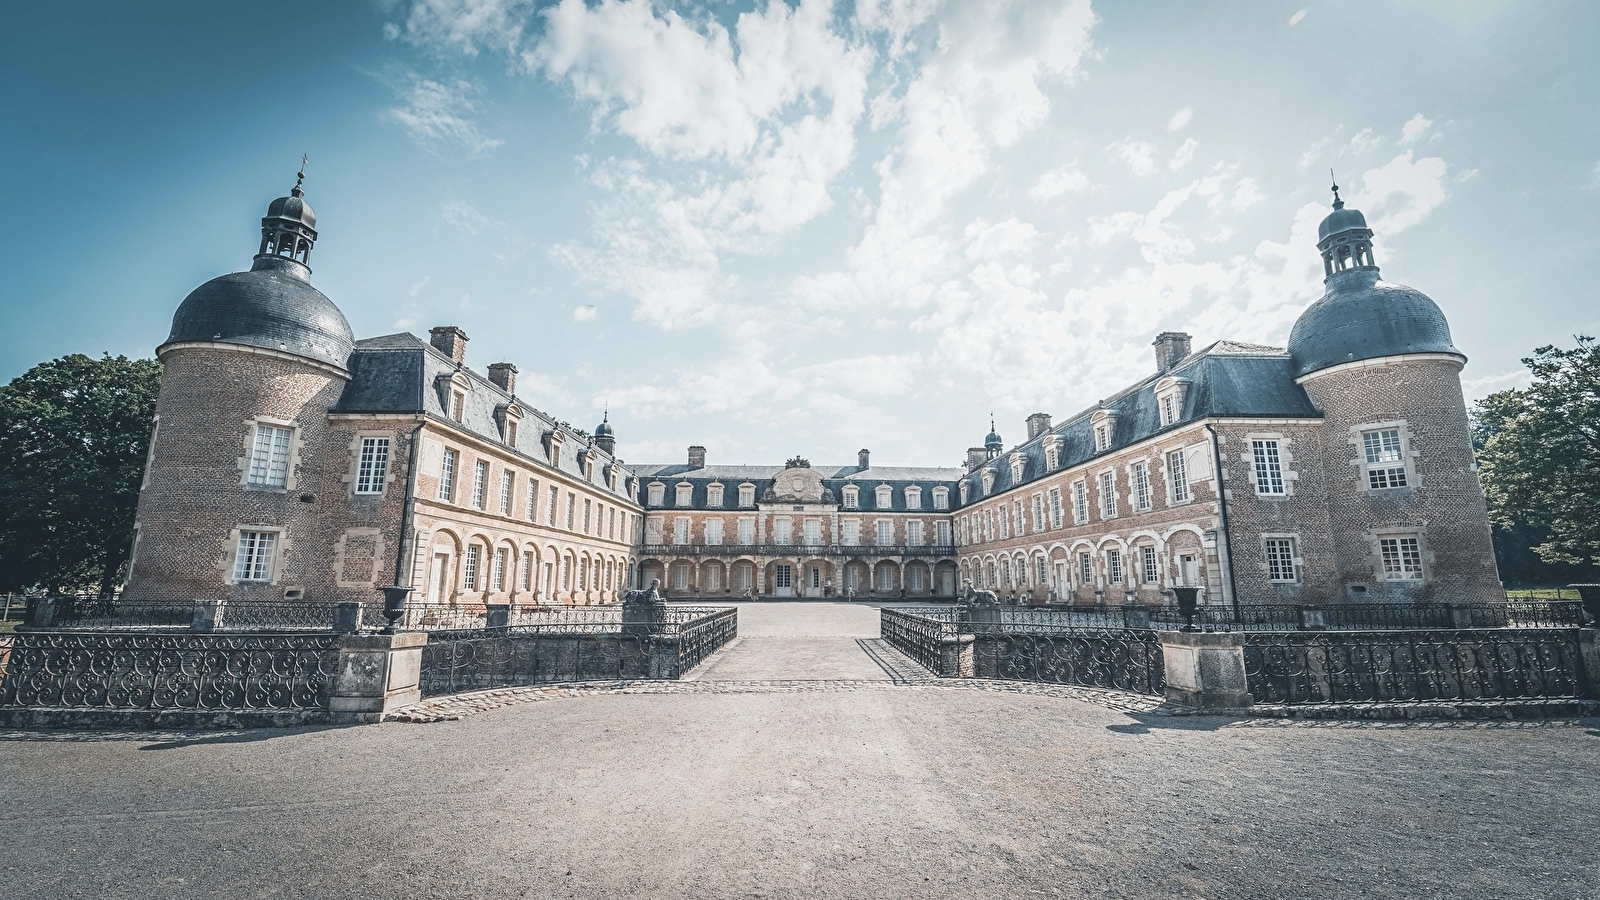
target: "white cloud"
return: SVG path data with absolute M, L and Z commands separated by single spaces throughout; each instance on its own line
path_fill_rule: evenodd
M 1287 23 L 1289 27 L 1293 27 L 1303 20 L 1307 14 L 1307 9 L 1301 9 L 1292 15 Z
M 583 322 L 591 321 L 595 319 L 597 312 L 597 307 L 593 305 L 580 305 L 573 308 L 572 317 L 574 321 Z
M 1435 157 L 1413 160 L 1413 151 L 1407 150 L 1382 167 L 1363 172 L 1363 188 L 1350 198 L 1351 205 L 1362 210 L 1369 224 L 1382 240 L 1421 222 L 1447 198 L 1445 183 L 1447 167 L 1442 159 Z
M 1403 125 L 1400 144 L 1412 144 L 1428 136 L 1433 125 L 1432 120 L 1426 118 L 1421 113 L 1417 113 Z
M 473 235 L 494 225 L 491 221 L 468 202 L 458 199 L 447 202 L 441 209 L 441 217 L 445 224 Z
M 413 75 L 397 92 L 401 105 L 385 110 L 384 117 L 400 125 L 420 146 L 436 153 L 447 147 L 454 146 L 464 149 L 471 155 L 482 155 L 502 144 L 501 140 L 485 137 L 469 117 L 477 111 L 479 104 L 473 97 L 480 91 L 468 81 L 439 82 Z
M 389 23 L 384 30 L 389 39 L 402 39 L 415 46 L 473 56 L 477 54 L 480 43 L 509 51 L 519 43 L 522 32 L 521 21 L 533 4 L 529 0 L 416 0 L 410 7 L 404 23 Z
M 1182 129 L 1191 121 L 1193 114 L 1192 108 L 1184 108 L 1176 112 L 1169 121 L 1167 127 L 1169 132 L 1175 132 Z
M 1074 160 L 1044 173 L 1027 192 L 1029 196 L 1040 201 L 1047 201 L 1067 193 L 1083 190 L 1090 186 L 1089 178 L 1079 167 L 1078 161 Z
M 1154 161 L 1154 147 L 1147 143 L 1129 138 L 1107 145 L 1106 150 L 1126 164 L 1135 175 L 1144 176 L 1155 174 L 1159 169 Z
M 1177 171 L 1187 166 L 1192 161 L 1198 142 L 1192 138 L 1188 138 L 1174 154 L 1168 164 L 1168 168 L 1173 171 Z
M 1231 205 L 1236 210 L 1243 210 L 1266 198 L 1259 192 L 1255 178 L 1241 178 L 1237 183 Z
M 1364 128 L 1352 137 L 1349 148 L 1358 153 L 1364 153 L 1375 149 L 1383 144 L 1383 139 L 1375 134 L 1373 128 Z

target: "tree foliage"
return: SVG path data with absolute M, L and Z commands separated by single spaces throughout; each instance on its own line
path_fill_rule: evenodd
M 42 587 L 51 591 L 93 589 L 105 595 L 122 579 L 130 551 L 138 494 L 152 428 L 161 370 L 160 362 L 105 355 L 101 360 L 77 353 L 37 365 L 0 389 L 0 590 L 13 591 Z
M 1545 539 L 1533 548 L 1549 564 L 1600 565 L 1600 345 L 1591 337 L 1579 335 L 1572 350 L 1544 345 L 1523 361 L 1532 374 L 1529 387 L 1494 393 L 1475 404 L 1474 433 L 1491 519 L 1504 530 L 1536 529 Z

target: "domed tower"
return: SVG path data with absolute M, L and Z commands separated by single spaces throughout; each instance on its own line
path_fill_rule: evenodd
M 354 342 L 351 328 L 338 308 L 310 283 L 309 257 L 317 236 L 314 213 L 303 198 L 303 170 L 289 195 L 273 200 L 261 222 L 262 238 L 251 269 L 212 279 L 191 292 L 176 310 L 168 339 L 156 351 L 164 364 L 155 428 L 140 498 L 133 560 L 126 595 L 130 600 L 189 601 L 198 599 L 263 600 L 301 597 L 311 567 L 328 568 L 320 550 L 330 542 L 318 533 L 318 493 L 324 489 L 326 418 L 349 377 L 347 366 Z
M 991 429 L 986 437 L 984 447 L 987 459 L 993 460 L 1000 455 L 1004 450 L 1004 443 L 1000 435 L 997 433 L 994 422 L 993 415 L 991 415 Z
M 1333 210 L 1320 225 L 1318 246 L 1325 264 L 1325 295 L 1306 309 L 1292 328 L 1288 346 L 1296 378 L 1324 417 L 1324 447 L 1338 579 L 1345 601 L 1487 602 L 1505 599 L 1493 556 L 1488 518 L 1471 443 L 1466 406 L 1458 374 L 1467 358 L 1453 345 L 1447 321 L 1438 306 L 1419 290 L 1381 280 L 1372 249 L 1373 232 L 1359 211 L 1345 207 L 1334 184 Z
M 615 439 L 613 427 L 609 425 L 608 409 L 603 416 L 603 421 L 595 428 L 594 437 L 596 446 L 609 455 L 615 456 Z

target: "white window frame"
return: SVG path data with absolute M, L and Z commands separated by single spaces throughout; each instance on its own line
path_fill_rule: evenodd
M 936 510 L 947 510 L 949 507 L 949 492 L 947 488 L 941 486 L 933 489 L 932 494 L 933 508 Z
M 537 522 L 538 501 L 540 484 L 538 480 L 530 478 L 528 482 L 527 501 L 526 517 L 529 522 Z
M 490 585 L 490 590 L 495 593 L 504 592 L 507 551 L 503 546 L 495 549 L 491 572 Z
M 1264 535 L 1263 540 L 1264 557 L 1269 582 L 1281 584 L 1298 584 L 1301 579 L 1301 562 L 1298 552 L 1298 539 L 1291 535 Z
M 713 546 L 722 545 L 724 536 L 724 520 L 720 518 L 708 518 L 705 522 L 705 544 Z
M 1063 525 L 1063 508 L 1060 487 L 1052 487 L 1049 492 L 1050 514 L 1050 529 L 1060 529 Z
M 859 509 L 859 490 L 855 485 L 845 486 L 842 492 L 843 502 L 843 508 L 849 510 Z
M 441 457 L 441 465 L 438 494 L 438 499 L 447 502 L 454 503 L 454 496 L 455 479 L 459 465 L 459 451 L 452 448 L 445 448 Z
M 893 491 L 892 487 L 885 485 L 875 488 L 874 495 L 875 509 L 880 510 L 887 510 L 892 509 L 893 501 Z
M 1100 495 L 1100 512 L 1102 520 L 1117 518 L 1119 511 L 1115 470 L 1099 472 L 1097 481 Z
M 486 483 L 488 479 L 489 463 L 484 460 L 475 461 L 472 495 L 472 507 L 479 510 L 485 510 L 486 504 Z
M 1361 455 L 1365 489 L 1372 491 L 1395 490 L 1411 487 L 1411 480 L 1408 462 L 1406 429 L 1397 423 L 1384 423 L 1380 425 L 1364 427 L 1359 433 L 1358 451 Z M 1392 450 L 1387 439 L 1391 434 L 1395 437 Z
M 273 583 L 276 575 L 276 558 L 281 541 L 281 529 L 250 526 L 239 528 L 235 544 L 235 556 L 232 581 L 236 583 Z
M 1072 483 L 1073 513 L 1074 525 L 1080 525 L 1087 524 L 1089 520 L 1088 493 L 1086 479 L 1080 479 Z
M 1150 510 L 1152 505 L 1150 486 L 1147 463 L 1143 461 L 1136 461 L 1130 467 L 1130 476 L 1133 483 L 1133 504 L 1136 511 L 1142 512 Z
M 1176 505 L 1190 502 L 1194 498 L 1188 476 L 1185 449 L 1180 447 L 1165 453 L 1165 463 L 1169 505 Z
M 841 521 L 841 545 L 853 547 L 860 546 L 860 520 L 851 519 Z
M 559 506 L 559 487 L 553 484 L 549 489 L 547 512 L 546 521 L 548 526 L 552 527 L 556 526 Z
M 950 523 L 945 520 L 938 520 L 935 524 L 935 536 L 936 546 L 951 546 L 951 534 Z
M 1151 545 L 1146 545 L 1139 548 L 1141 571 L 1141 579 L 1144 584 L 1158 584 L 1160 579 L 1160 568 L 1156 548 Z
M 893 521 L 886 519 L 878 519 L 875 523 L 874 533 L 876 542 L 874 546 L 885 547 L 894 546 L 894 534 Z
M 919 520 L 911 520 L 906 523 L 906 542 L 908 546 L 919 547 L 924 545 L 924 523 Z
M 807 518 L 803 523 L 802 534 L 804 545 L 810 547 L 820 546 L 821 542 L 821 519 Z
M 665 484 L 658 482 L 653 482 L 647 485 L 647 505 L 654 507 L 660 507 L 664 505 L 664 494 Z
M 1420 534 L 1402 534 L 1379 535 L 1378 542 L 1382 575 L 1385 582 L 1425 582 L 1427 573 Z
M 1081 586 L 1089 587 L 1095 585 L 1095 578 L 1093 568 L 1093 553 L 1080 551 L 1078 555 L 1078 570 L 1079 582 Z
M 754 485 L 748 484 L 742 484 L 739 489 L 739 504 L 741 508 L 749 508 L 755 506 L 755 489 Z
M 1105 550 L 1104 555 L 1106 562 L 1107 585 L 1124 585 L 1125 573 L 1121 549 L 1112 547 Z
M 720 484 L 710 484 L 707 489 L 707 507 L 719 508 L 723 507 L 724 486 Z
M 1251 464 L 1257 496 L 1278 497 L 1287 496 L 1287 479 L 1283 459 L 1282 440 L 1277 438 L 1251 438 Z
M 905 505 L 907 510 L 922 510 L 922 489 L 918 486 L 909 486 L 904 489 Z
M 674 524 L 673 545 L 688 545 L 692 536 L 692 523 L 689 517 L 680 516 L 674 518 Z
M 246 462 L 245 487 L 264 490 L 287 490 L 290 483 L 290 472 L 293 462 L 296 427 L 289 423 L 263 422 L 254 423 L 251 439 L 250 454 Z
M 468 544 L 462 562 L 462 589 L 469 592 L 477 590 L 477 574 L 480 558 L 480 547 L 476 544 Z
M 691 483 L 683 482 L 675 485 L 675 508 L 692 508 L 693 486 Z
M 513 511 L 515 474 L 512 470 L 507 469 L 502 471 L 500 505 L 500 515 L 510 517 Z
M 738 544 L 746 546 L 754 544 L 755 540 L 755 520 L 752 518 L 740 518 L 737 523 L 737 534 Z
M 1033 531 L 1036 533 L 1044 531 L 1046 526 L 1045 502 L 1043 494 L 1036 493 L 1032 499 L 1033 525 Z
M 381 495 L 384 491 L 387 481 L 391 440 L 388 436 L 361 436 L 359 440 L 358 451 L 357 472 L 353 493 L 360 495 Z

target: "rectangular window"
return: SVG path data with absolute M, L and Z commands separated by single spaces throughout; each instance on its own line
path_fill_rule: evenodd
M 1266 559 L 1270 581 L 1280 583 L 1294 583 L 1299 581 L 1298 570 L 1295 563 L 1296 551 L 1295 540 L 1291 538 L 1270 538 L 1265 541 Z
M 534 557 L 532 551 L 523 553 L 521 565 L 520 586 L 523 591 L 531 591 L 534 565 L 533 561 Z
M 1190 500 L 1190 491 L 1187 477 L 1184 451 L 1180 449 L 1167 453 L 1167 475 L 1170 498 L 1171 503 L 1182 503 Z
M 843 509 L 855 509 L 859 508 L 859 495 L 857 489 L 851 488 L 844 491 L 843 496 Z
M 1375 490 L 1406 487 L 1408 483 L 1399 429 L 1382 429 L 1362 433 L 1363 447 L 1370 490 Z
M 750 545 L 754 543 L 755 523 L 753 519 L 745 518 L 738 521 L 738 540 L 740 545 Z
M 1283 495 L 1285 491 L 1280 455 L 1279 440 L 1252 440 L 1255 479 L 1258 495 Z
M 453 503 L 453 491 L 455 474 L 458 464 L 459 456 L 458 452 L 452 449 L 445 449 L 442 460 L 438 499 Z
M 740 491 L 740 498 L 739 502 L 741 507 L 749 507 L 754 506 L 755 500 L 754 486 L 741 486 Z
M 1106 553 L 1108 584 L 1113 585 L 1121 585 L 1123 581 L 1122 559 L 1120 551 L 1116 549 L 1108 549 Z
M 449 414 L 449 416 L 453 421 L 460 422 L 463 420 L 464 410 L 464 394 L 460 392 L 453 392 Z
M 662 543 L 662 534 L 663 524 L 661 520 L 653 517 L 646 521 L 646 527 L 645 544 L 658 545 Z
M 1423 571 L 1418 538 L 1414 537 L 1380 538 L 1380 543 L 1385 581 L 1423 581 Z
M 512 512 L 514 485 L 514 473 L 505 470 L 502 474 L 502 480 L 500 496 L 500 514 L 504 516 L 510 516 Z
M 574 530 L 575 518 L 575 502 L 576 498 L 574 494 L 569 493 L 566 498 L 565 513 L 565 526 L 566 530 L 570 531 Z
M 515 447 L 517 440 L 518 423 L 514 421 L 507 421 L 505 428 L 505 440 L 508 445 Z
M 291 444 L 292 429 L 267 425 L 257 425 L 249 464 L 247 482 L 249 486 L 276 489 L 286 488 Z
M 548 502 L 546 514 L 546 521 L 549 526 L 555 526 L 557 522 L 559 494 L 559 489 L 555 486 L 550 486 L 549 491 Z
M 526 516 L 529 522 L 537 522 L 538 481 L 529 479 L 526 502 Z
M 1045 504 L 1043 495 L 1035 495 L 1033 499 L 1033 529 L 1035 533 L 1045 530 Z
M 692 503 L 693 486 L 689 484 L 679 484 L 675 490 L 675 505 L 678 507 L 690 507 Z
M 272 578 L 277 533 L 272 531 L 241 531 L 239 535 L 234 572 L 234 581 L 242 581 L 269 582 Z
M 1026 534 L 1025 517 L 1023 503 L 1020 499 L 1012 503 L 1012 513 L 1014 521 L 1014 533 L 1018 536 L 1022 536 Z
M 876 522 L 876 542 L 878 546 L 892 546 L 894 541 L 893 534 L 893 522 L 885 520 L 880 520 Z
M 1004 505 L 995 511 L 999 526 L 999 538 L 1003 540 L 1010 536 L 1010 518 L 1008 510 Z
M 591 533 L 592 503 L 591 499 L 585 499 L 584 503 L 582 523 L 583 523 L 582 532 L 586 534 Z
M 496 592 L 500 592 L 504 590 L 506 559 L 506 550 L 502 548 L 496 548 L 491 577 L 491 589 Z
M 1118 512 L 1118 507 L 1115 483 L 1115 474 L 1111 472 L 1101 473 L 1099 483 L 1101 506 L 1101 514 L 1103 519 L 1108 519 L 1116 516 Z
M 1154 547 L 1147 546 L 1140 549 L 1143 581 L 1147 584 L 1156 584 L 1159 580 L 1159 571 L 1156 551 Z
M 616 514 L 616 510 L 614 507 L 607 510 L 607 535 L 609 539 L 615 539 Z
M 804 521 L 804 538 L 806 546 L 815 546 L 821 544 L 821 524 L 819 520 L 812 519 Z
M 922 508 L 921 499 L 921 488 L 909 487 L 905 489 L 906 509 L 911 510 L 919 510 Z
M 721 545 L 723 542 L 723 520 L 719 519 L 708 519 L 706 522 L 705 535 L 705 543 L 709 545 Z
M 842 530 L 843 534 L 842 541 L 845 546 L 859 546 L 860 540 L 860 523 L 856 521 L 847 521 L 841 523 Z
M 942 488 L 935 490 L 933 494 L 933 501 L 934 509 L 939 510 L 943 510 L 948 509 L 948 491 Z
M 477 591 L 477 579 L 480 554 L 480 548 L 476 545 L 468 545 L 462 567 L 463 577 L 463 589 L 469 591 Z
M 1085 552 L 1079 554 L 1079 572 L 1080 584 L 1084 586 L 1093 586 L 1094 578 L 1092 567 L 1092 558 L 1090 554 Z
M 1054 471 L 1058 466 L 1058 452 L 1056 446 L 1052 445 L 1046 448 L 1046 471 Z
M 685 517 L 679 517 L 674 520 L 674 543 L 681 545 L 688 544 L 690 536 L 690 519 Z
M 1063 514 L 1062 509 L 1061 496 L 1059 488 L 1052 488 L 1049 493 L 1049 504 L 1050 526 L 1053 529 L 1058 529 L 1062 527 L 1062 518 Z
M 569 591 L 571 588 L 571 556 L 562 558 L 561 565 L 561 571 L 560 578 L 562 591 Z
M 389 461 L 390 439 L 386 437 L 366 437 L 361 439 L 355 493 L 360 494 L 382 494 L 385 484 Z
M 1036 562 L 1036 583 L 1042 586 L 1047 583 L 1047 576 L 1046 559 L 1043 555 L 1035 556 Z
M 1110 442 L 1110 431 L 1107 425 L 1101 424 L 1094 427 L 1095 443 L 1095 447 L 1096 451 L 1102 451 L 1109 448 Z
M 938 546 L 949 546 L 951 543 L 950 523 L 942 520 L 935 523 L 935 528 L 936 542 Z
M 489 466 L 486 461 L 478 461 L 475 465 L 472 493 L 472 506 L 481 510 L 485 508 L 486 494 L 486 488 Z
M 723 504 L 723 486 L 719 484 L 715 484 L 708 487 L 707 500 L 708 507 L 721 507 Z
M 1140 511 L 1150 510 L 1151 506 L 1150 488 L 1147 465 L 1143 462 L 1138 462 L 1133 465 L 1131 469 L 1133 481 L 1135 508 Z
M 774 542 L 782 545 L 786 545 L 790 544 L 792 539 L 791 528 L 791 520 L 787 518 L 779 518 L 774 521 Z
M 652 484 L 648 486 L 647 492 L 648 504 L 652 506 L 659 506 L 663 504 L 664 490 L 664 485 L 658 484 Z
M 1088 510 L 1087 487 L 1085 481 L 1074 482 L 1072 487 L 1073 495 L 1073 511 L 1075 524 L 1085 524 L 1088 520 Z
M 920 521 L 912 521 L 907 523 L 907 544 L 910 546 L 922 546 L 924 542 L 924 523 Z

